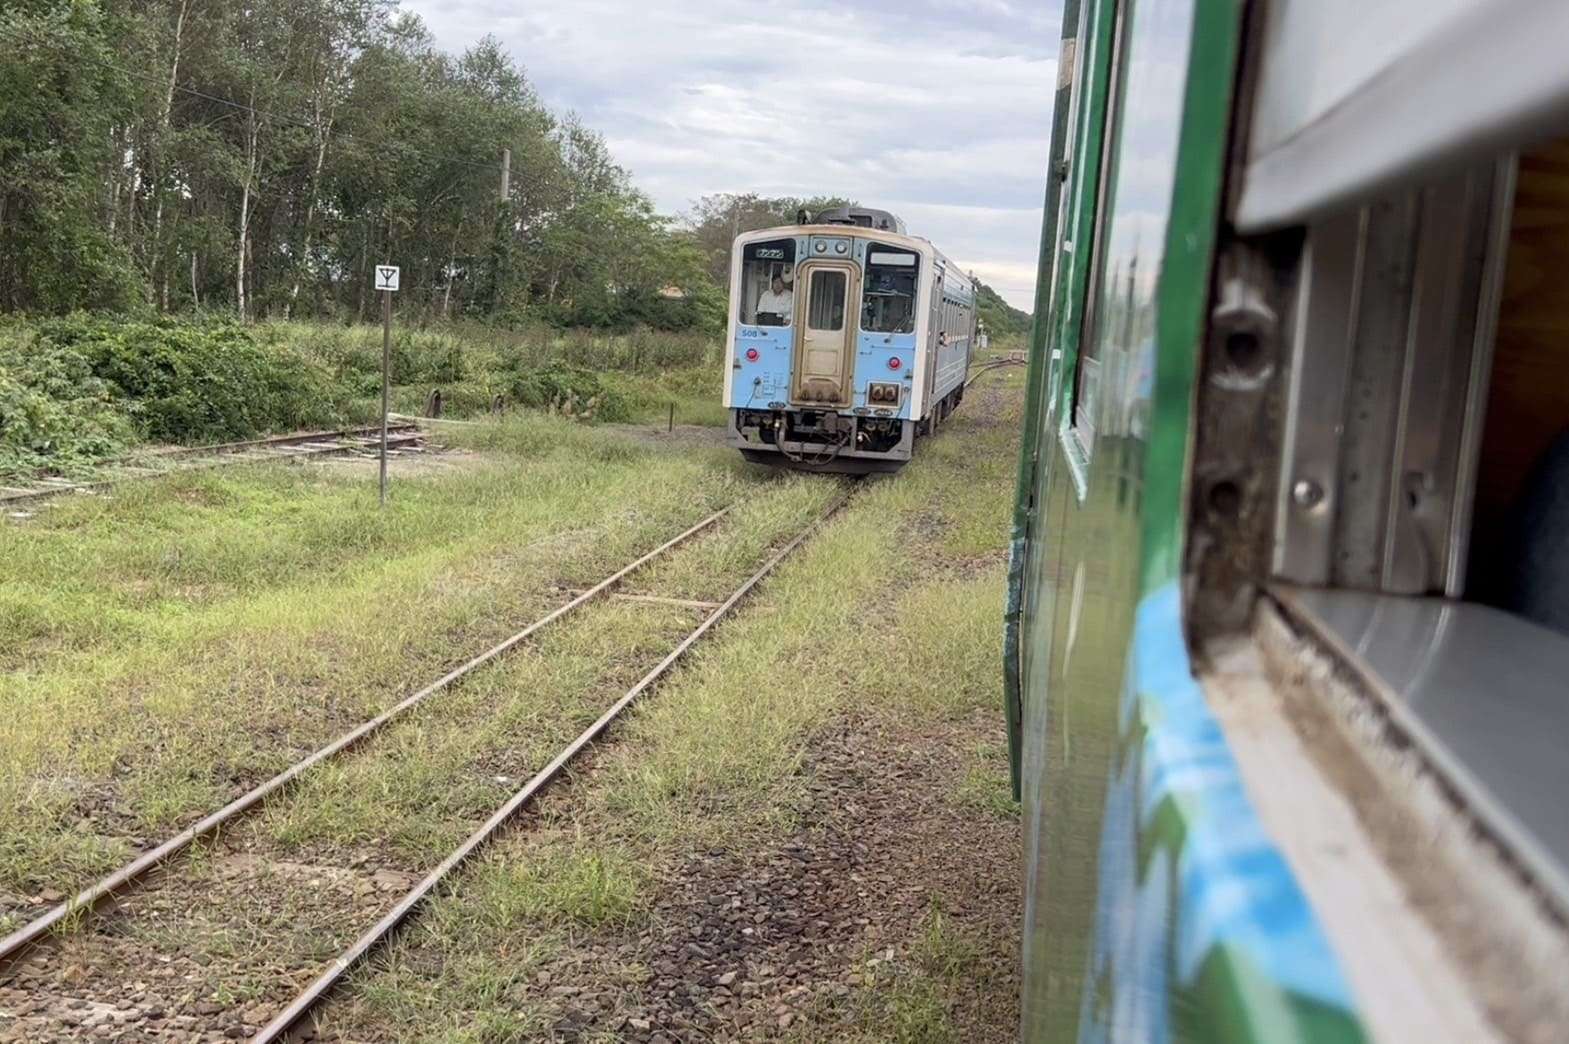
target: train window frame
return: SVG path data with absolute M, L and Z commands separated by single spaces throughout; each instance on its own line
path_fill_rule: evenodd
M 1094 196 L 1098 183 L 1105 126 L 1110 65 L 1107 41 L 1114 34 L 1116 11 L 1112 4 L 1099 4 L 1077 22 L 1073 36 L 1071 81 L 1062 158 L 1062 185 L 1054 264 L 1041 349 L 1049 359 L 1048 377 L 1041 388 L 1045 441 L 1036 451 L 1037 467 L 1034 483 L 1035 503 L 1044 503 L 1049 479 L 1055 468 L 1052 441 L 1071 459 L 1075 453 L 1063 430 L 1081 331 L 1078 324 L 1085 300 L 1095 223 Z M 1073 475 L 1082 492 L 1084 475 L 1082 467 Z
M 1086 130 L 1087 139 L 1075 159 L 1082 170 L 1094 159 L 1094 183 L 1076 183 L 1072 207 L 1077 233 L 1064 236 L 1064 252 L 1075 258 L 1064 273 L 1064 310 L 1054 337 L 1054 349 L 1062 353 L 1060 377 L 1053 404 L 1057 439 L 1079 503 L 1088 498 L 1090 466 L 1094 447 L 1093 424 L 1088 431 L 1078 423 L 1080 379 L 1087 346 L 1093 344 L 1098 327 L 1100 287 L 1109 222 L 1109 199 L 1115 176 L 1114 163 L 1121 132 L 1125 81 L 1123 65 L 1133 0 L 1116 0 L 1098 23 L 1084 25 L 1087 46 L 1077 47 L 1081 73 L 1102 48 L 1102 36 L 1106 43 L 1104 94 L 1092 89 L 1081 92 L 1084 111 L 1076 124 Z M 1073 271 L 1075 265 L 1082 265 L 1082 272 Z
M 740 283 L 740 291 L 737 295 L 737 320 L 741 326 L 779 328 L 790 328 L 793 322 L 797 242 L 792 236 L 758 241 L 748 242 L 742 247 L 737 278 Z M 758 323 L 756 304 L 775 274 L 784 277 L 792 298 L 792 308 L 779 314 L 783 321 L 777 324 Z M 768 282 L 756 282 L 756 277 L 765 270 L 768 275 Z M 781 256 L 757 256 L 764 251 L 778 251 Z
M 1400 736 L 1397 746 L 1371 735 L 1366 757 L 1399 761 L 1402 779 L 1414 769 L 1441 787 L 1478 836 L 1489 837 L 1536 902 L 1569 903 L 1569 829 L 1548 796 L 1563 792 L 1562 739 L 1569 727 L 1561 684 L 1569 654 L 1569 614 L 1553 574 L 1558 566 L 1569 410 L 1562 374 L 1569 370 L 1569 317 L 1558 272 L 1569 249 L 1568 135 L 1527 140 L 1526 147 L 1378 190 L 1308 222 L 1288 292 L 1297 315 L 1280 368 L 1290 375 L 1263 454 L 1281 463 L 1272 491 L 1271 554 L 1260 563 L 1265 597 L 1247 618 L 1227 619 L 1212 602 L 1192 601 L 1206 640 L 1229 629 L 1293 639 L 1279 647 L 1260 642 L 1271 655 L 1319 658 L 1353 706 L 1368 706 Z M 1222 443 L 1199 436 L 1193 467 L 1214 467 Z M 1231 556 L 1250 536 L 1242 530 L 1212 553 Z M 1224 352 L 1209 350 L 1206 367 L 1224 365 Z
M 1064 384 L 1066 402 L 1062 411 L 1060 435 L 1080 502 L 1088 496 L 1089 470 L 1094 454 L 1098 396 L 1091 394 L 1086 403 L 1085 386 L 1091 363 L 1099 375 L 1099 336 L 1103 317 L 1101 305 L 1108 257 L 1107 241 L 1113 216 L 1111 212 L 1119 169 L 1119 153 L 1124 122 L 1127 81 L 1125 58 L 1135 0 L 1117 0 L 1110 33 L 1111 49 L 1097 182 L 1094 193 L 1094 224 L 1089 246 L 1088 269 L 1077 342 Z
M 922 272 L 921 257 L 918 251 L 889 244 L 873 243 L 868 245 L 863 266 L 865 274 L 862 285 L 862 298 L 857 330 L 861 333 L 886 336 L 911 334 L 915 332 L 918 320 Z M 875 268 L 892 270 L 897 274 L 908 272 L 910 276 L 909 308 L 904 322 L 896 329 L 883 329 L 866 325 L 867 307 L 871 298 L 888 295 L 873 294 L 870 289 Z M 880 254 L 907 257 L 910 262 L 875 261 L 874 257 Z

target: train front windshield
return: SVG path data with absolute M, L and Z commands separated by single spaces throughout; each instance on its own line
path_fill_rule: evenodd
M 909 333 L 914 331 L 916 311 L 915 303 L 918 286 L 918 255 L 913 251 L 873 247 L 867 251 L 865 287 L 863 294 L 861 327 L 864 331 L 876 333 Z
M 739 320 L 746 325 L 781 326 L 791 325 L 794 306 L 794 276 L 795 242 L 792 238 L 748 244 L 744 249 L 740 277 Z

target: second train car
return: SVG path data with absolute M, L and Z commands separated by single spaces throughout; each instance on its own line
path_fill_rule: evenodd
M 902 220 L 883 210 L 838 207 L 799 224 L 744 233 L 734 240 L 724 394 L 731 443 L 750 460 L 799 469 L 846 473 L 891 472 L 910 459 L 917 436 L 930 433 L 962 400 L 975 339 L 977 290 L 975 281 L 925 239 L 908 235 Z

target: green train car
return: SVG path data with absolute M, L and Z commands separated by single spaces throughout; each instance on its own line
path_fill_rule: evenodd
M 1569 1 L 1555 0 L 1066 0 L 1006 617 L 1007 717 L 1027 854 L 1021 1038 L 1043 1041 L 1569 1042 L 1569 57 Z

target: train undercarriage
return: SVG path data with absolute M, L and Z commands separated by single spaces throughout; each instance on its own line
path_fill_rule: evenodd
M 749 461 L 820 473 L 865 474 L 896 471 L 911 458 L 916 436 L 928 434 L 957 407 L 964 391 L 961 385 L 936 405 L 931 415 L 920 421 L 806 409 L 762 410 L 732 409 L 728 441 Z

